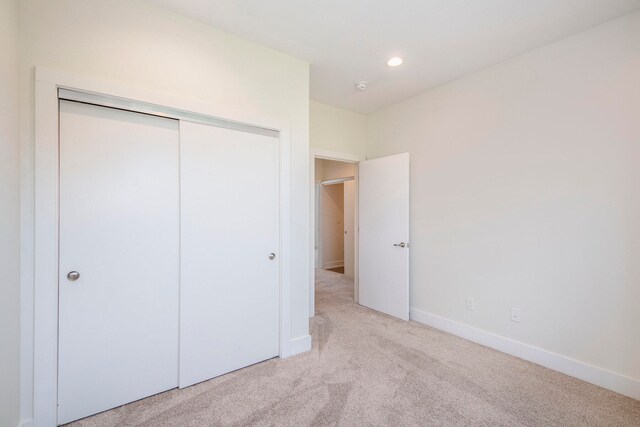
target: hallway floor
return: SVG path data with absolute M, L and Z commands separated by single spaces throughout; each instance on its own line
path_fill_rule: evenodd
M 313 348 L 311 352 L 283 360 L 273 359 L 182 390 L 173 390 L 78 421 L 73 426 L 308 426 L 342 425 L 437 426 L 640 426 L 640 402 L 522 360 L 413 322 L 402 322 L 353 303 L 353 283 L 341 274 L 318 269 L 316 283 L 316 316 L 311 322 Z

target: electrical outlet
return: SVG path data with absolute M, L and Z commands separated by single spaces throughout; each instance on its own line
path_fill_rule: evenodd
M 466 306 L 467 310 L 475 310 L 475 299 L 472 297 L 467 297 L 466 302 Z
M 510 315 L 511 321 L 520 323 L 521 318 L 521 309 L 519 308 L 512 307 L 510 311 Z

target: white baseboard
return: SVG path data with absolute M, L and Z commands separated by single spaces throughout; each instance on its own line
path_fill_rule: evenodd
M 344 260 L 340 260 L 342 261 L 337 261 L 325 262 L 323 268 L 326 269 L 336 268 L 340 267 L 344 267 Z
M 312 347 L 312 340 L 311 335 L 306 335 L 301 337 L 295 338 L 290 341 L 290 356 L 310 351 Z
M 474 342 L 520 358 L 593 384 L 636 399 L 640 400 L 640 380 L 630 378 L 620 374 L 604 369 L 546 350 L 517 341 L 480 329 L 417 309 L 410 308 L 410 319 Z
M 33 427 L 33 420 L 31 419 L 27 419 L 29 420 L 22 420 L 20 423 L 19 427 Z

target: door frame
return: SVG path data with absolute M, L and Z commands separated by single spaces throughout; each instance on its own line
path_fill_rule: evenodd
M 345 182 L 355 181 L 355 176 L 349 176 L 351 177 L 340 178 L 316 183 L 314 190 L 318 189 L 318 199 L 314 211 L 317 215 L 318 212 L 322 213 L 323 206 L 322 202 L 323 196 L 323 191 L 327 191 L 325 187 L 336 185 L 343 185 L 343 191 Z M 319 241 L 313 242 L 318 244 L 318 257 L 321 268 L 326 269 L 328 268 L 324 260 L 323 242 Z M 316 219 L 319 224 L 320 236 L 322 236 L 323 223 L 321 215 L 319 219 L 316 214 Z M 355 222 L 355 205 L 354 207 L 354 224 Z M 341 266 L 339 265 L 330 268 L 339 267 Z M 355 233 L 354 234 L 354 245 L 355 243 Z M 355 189 L 354 191 L 354 200 L 355 198 Z M 354 274 L 355 272 L 355 264 L 354 266 Z M 342 266 L 344 268 L 344 262 Z M 355 246 L 354 251 L 355 253 Z M 355 280 L 355 273 L 354 278 Z
M 336 161 L 354 164 L 355 168 L 354 178 L 355 184 L 354 199 L 354 228 L 356 231 L 354 238 L 354 300 L 358 304 L 358 287 L 359 279 L 358 256 L 359 241 L 358 236 L 358 165 L 360 161 L 366 160 L 365 156 L 354 154 L 327 150 L 314 148 L 310 148 L 310 226 L 310 272 L 309 295 L 309 318 L 315 317 L 315 249 L 316 241 L 315 237 L 316 209 L 315 196 L 316 192 L 315 171 L 315 159 L 331 160 Z
M 58 330 L 59 186 L 59 89 L 66 89 L 92 96 L 109 99 L 118 105 L 127 104 L 154 107 L 164 114 L 174 113 L 179 119 L 191 114 L 236 126 L 250 126 L 278 132 L 279 146 L 280 225 L 280 337 L 279 350 L 281 358 L 291 356 L 295 350 L 291 335 L 291 227 L 292 223 L 291 198 L 290 132 L 288 122 L 232 110 L 223 105 L 213 105 L 190 99 L 152 92 L 138 88 L 95 79 L 88 77 L 45 68 L 37 67 L 35 71 L 35 195 L 33 248 L 34 252 L 34 277 L 33 300 L 23 301 L 23 305 L 33 303 L 33 425 L 57 425 L 57 363 Z

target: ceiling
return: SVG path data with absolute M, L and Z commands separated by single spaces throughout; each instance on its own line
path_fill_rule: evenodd
M 587 28 L 640 9 L 640 0 L 148 0 L 153 3 L 256 42 L 311 62 L 310 93 L 312 99 L 360 113 L 369 113 L 444 83 L 544 45 Z M 397 68 L 387 67 L 386 60 L 393 56 L 402 56 L 406 62 Z M 357 91 L 355 82 L 363 80 L 369 83 L 367 91 Z

